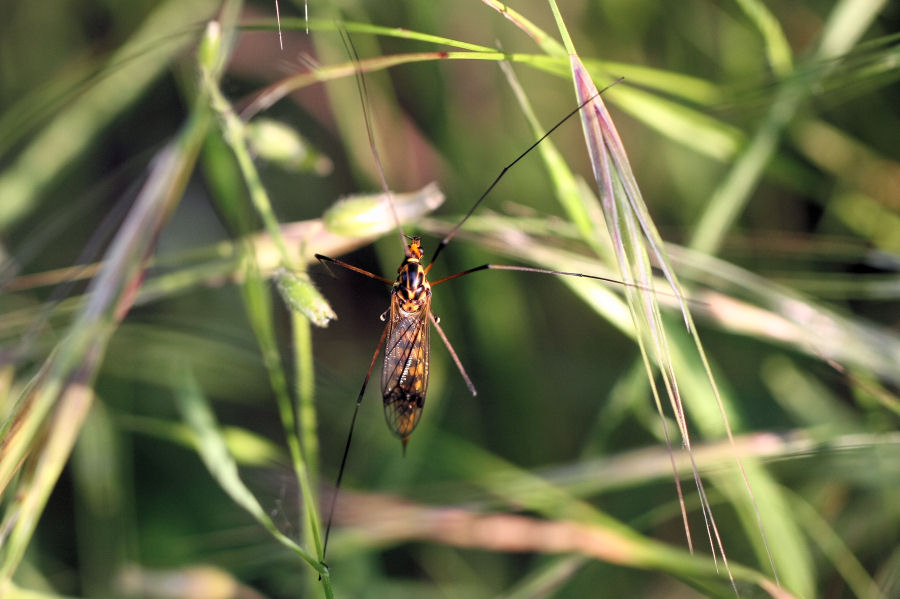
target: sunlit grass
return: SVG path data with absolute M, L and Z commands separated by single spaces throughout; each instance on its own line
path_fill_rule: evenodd
M 21 57 L 0 73 L 0 175 L 2 400 L 0 596 L 134 596 L 158 586 L 251 589 L 273 596 L 383 596 L 591 596 L 601 587 L 609 596 L 735 595 L 727 576 L 711 559 L 690 457 L 673 433 L 685 427 L 739 595 L 890 597 L 898 593 L 897 435 L 900 340 L 896 335 L 897 259 L 897 37 L 877 1 L 779 6 L 743 0 L 732 4 L 560 7 L 560 23 L 543 1 L 491 6 L 410 3 L 401 11 L 311 5 L 310 31 L 281 3 L 286 50 L 279 50 L 272 3 L 166 2 L 147 13 L 132 5 L 100 8 L 100 37 L 84 36 L 84 14 L 43 10 L 45 35 L 28 37 L 37 8 L 21 7 L 1 43 L 4 55 Z M 661 239 L 649 251 L 667 256 L 694 318 L 735 439 L 730 445 L 706 373 L 664 273 L 648 269 L 635 246 L 625 252 L 638 271 L 622 275 L 610 238 L 637 239 L 635 224 L 601 213 L 584 141 L 574 119 L 508 175 L 435 264 L 434 278 L 490 261 L 632 279 L 659 292 L 631 300 L 649 320 L 638 326 L 623 289 L 579 279 L 487 272 L 435 287 L 434 308 L 480 393 L 474 401 L 436 340 L 428 405 L 405 459 L 383 425 L 376 389 L 364 401 L 325 571 L 318 502 L 329 498 L 356 393 L 377 340 L 388 293 L 373 282 L 311 266 L 314 252 L 337 257 L 387 238 L 348 259 L 391 279 L 400 258 L 391 218 L 382 203 L 352 74 L 366 71 L 376 139 L 407 233 L 425 233 L 426 255 L 506 163 L 577 103 L 570 82 L 572 48 L 598 87 L 625 78 L 602 95 L 623 138 L 613 196 L 632 171 Z M 647 360 L 674 372 L 687 418 L 656 414 L 652 392 L 635 338 L 652 345 L 666 338 L 668 358 Z M 679 473 L 696 552 L 688 553 L 672 470 Z M 759 511 L 784 591 L 776 588 L 755 511 Z M 362 57 L 354 64 L 339 41 L 338 26 L 350 31 Z M 519 89 L 496 67 L 504 58 L 513 66 Z M 215 17 L 221 36 L 197 45 Z M 755 505 L 735 464 L 743 460 Z M 129 216 L 106 219 L 124 204 Z

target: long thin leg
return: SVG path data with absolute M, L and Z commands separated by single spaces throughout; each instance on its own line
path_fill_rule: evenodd
M 392 194 L 387 183 L 384 169 L 375 140 L 370 111 L 369 96 L 363 71 L 359 67 L 360 61 L 359 56 L 348 31 L 342 27 L 338 29 L 347 53 L 352 58 L 357 84 L 357 90 L 360 98 L 370 149 L 376 165 L 382 187 L 388 201 L 389 208 L 397 228 L 402 250 L 406 249 L 405 237 L 402 228 Z
M 389 322 L 384 328 L 367 372 L 356 402 L 340 466 L 338 475 L 336 480 L 334 493 L 329 510 L 323 545 L 323 560 L 326 554 L 328 541 L 333 520 L 337 497 L 341 484 L 343 475 L 347 461 L 354 428 L 360 406 L 381 347 L 385 340 L 390 324 Z
M 504 270 L 517 271 L 586 278 L 643 289 L 650 291 L 656 291 L 636 284 L 628 283 L 615 279 L 575 272 L 560 271 L 523 266 L 511 265 L 484 264 L 440 279 L 431 283 L 432 287 L 441 283 L 483 270 Z
M 433 313 L 428 313 L 431 321 L 444 343 L 457 367 L 465 381 L 469 390 L 474 397 L 478 394 L 455 351 L 439 324 Z
M 616 279 L 575 272 L 560 271 L 523 266 L 511 265 L 486 264 L 465 270 L 430 283 L 432 287 L 441 283 L 473 273 L 485 270 L 505 270 L 574 277 L 592 279 L 638 289 L 654 293 L 658 296 L 674 298 L 699 306 L 704 306 L 704 302 L 681 297 L 682 296 L 634 283 L 630 283 Z
M 370 278 L 380 281 L 389 285 L 393 285 L 394 282 L 381 276 L 370 272 L 361 268 L 342 261 L 319 254 L 315 254 L 315 258 L 328 268 L 326 263 L 330 263 L 355 272 Z

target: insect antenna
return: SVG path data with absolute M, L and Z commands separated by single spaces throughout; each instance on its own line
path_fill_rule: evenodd
M 339 28 L 341 39 L 347 52 L 355 66 L 354 70 L 360 102 L 362 107 L 366 130 L 371 152 L 376 164 L 382 188 L 392 216 L 396 225 L 403 251 L 407 253 L 406 236 L 403 231 L 397 211 L 393 201 L 393 196 L 388 186 L 382 161 L 375 142 L 374 132 L 369 111 L 369 96 L 365 78 L 361 69 L 359 55 L 348 32 L 344 28 Z M 386 338 L 390 326 L 388 322 L 384 328 L 374 353 L 356 402 L 329 509 L 324 538 L 322 555 L 325 559 L 338 494 L 347 462 L 353 434 L 360 406 L 363 398 L 381 347 Z M 339 260 L 316 254 L 316 258 L 322 263 L 340 266 L 389 285 L 394 282 Z M 405 456 L 406 442 L 403 446 Z
M 522 272 L 583 278 L 605 282 L 650 292 L 662 297 L 667 297 L 685 301 L 692 305 L 700 307 L 705 306 L 705 302 L 684 298 L 672 292 L 661 291 L 641 284 L 628 282 L 618 279 L 577 272 L 546 269 L 519 265 L 495 264 L 483 264 L 431 282 L 431 287 L 477 272 L 487 270 L 502 270 Z
M 444 247 L 453 239 L 460 229 L 496 186 L 506 173 L 562 125 L 605 91 L 624 80 L 620 77 L 588 98 L 565 115 L 526 149 L 503 168 L 463 217 L 445 236 L 437 246 L 426 268 L 427 273 Z M 618 279 L 577 272 L 563 271 L 516 265 L 494 264 L 482 264 L 431 282 L 432 287 L 437 285 L 466 275 L 485 270 L 503 270 L 584 278 L 606 282 L 655 293 L 660 296 L 673 297 L 677 299 L 682 299 L 678 294 L 659 291 L 641 284 L 623 281 Z M 451 348 L 451 352 L 465 378 L 470 390 L 474 389 L 469 381 Z M 694 304 L 693 300 L 687 300 Z
M 459 230 L 496 186 L 506 173 L 562 125 L 598 96 L 625 78 L 619 78 L 577 106 L 568 113 L 518 156 L 504 167 L 458 223 L 454 226 L 438 244 L 426 268 L 426 272 L 428 272 L 442 250 L 455 236 Z M 559 275 L 568 273 L 555 273 Z M 459 273 L 458 277 L 465 273 Z M 618 283 L 619 281 L 611 281 Z
M 358 52 L 348 32 L 340 27 L 339 32 L 344 46 L 354 65 L 354 72 L 357 84 L 357 89 L 362 107 L 366 131 L 372 155 L 375 161 L 381 185 L 393 219 L 398 231 L 402 249 L 405 253 L 407 247 L 400 219 L 393 201 L 393 196 L 388 186 L 382 161 L 375 142 L 374 132 L 370 115 L 369 96 L 366 81 L 361 68 Z

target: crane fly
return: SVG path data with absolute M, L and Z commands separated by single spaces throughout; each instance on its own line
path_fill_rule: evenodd
M 393 282 L 383 277 L 342 261 L 319 254 L 314 255 L 320 262 L 334 264 L 376 280 L 392 285 L 390 305 L 381 317 L 386 324 L 371 362 L 357 401 L 357 409 L 366 390 L 382 343 L 384 343 L 384 357 L 381 384 L 386 423 L 393 434 L 401 440 L 404 450 L 412 433 L 418 424 L 423 410 L 428 386 L 430 351 L 429 320 L 438 332 L 473 396 L 478 394 L 457 355 L 431 310 L 432 287 L 450 280 L 483 270 L 509 270 L 547 274 L 580 277 L 627 285 L 622 281 L 593 275 L 512 265 L 485 264 L 451 275 L 430 283 L 427 276 L 434 262 L 434 258 L 424 267 L 421 262 L 423 255 L 421 237 L 411 237 L 405 251 L 405 257 L 398 270 L 397 279 Z M 441 243 L 435 256 L 459 227 L 459 224 Z M 354 413 L 350 434 L 355 424 L 356 413 Z M 339 478 L 342 474 L 346 458 L 346 451 Z
M 440 242 L 427 265 L 422 265 L 423 249 L 421 237 L 411 237 L 405 247 L 405 255 L 394 281 L 340 260 L 315 253 L 316 259 L 326 265 L 333 264 L 391 286 L 390 305 L 380 318 L 386 323 L 372 358 L 356 402 L 335 487 L 336 491 L 340 488 L 348 457 L 358 412 L 382 346 L 384 354 L 381 383 L 385 420 L 391 432 L 401 440 L 404 452 L 410 437 L 420 420 L 424 408 L 429 379 L 430 343 L 430 327 L 435 327 L 473 397 L 478 393 L 456 353 L 431 310 L 432 287 L 457 278 L 483 270 L 508 270 L 585 278 L 646 289 L 642 286 L 600 276 L 514 265 L 496 264 L 485 264 L 450 275 L 430 283 L 427 277 L 437 257 L 507 171 L 564 122 L 582 108 L 583 104 L 567 115 L 503 170 L 461 220 Z M 322 553 L 327 545 L 335 507 L 334 498 L 331 504 Z
M 386 422 L 392 433 L 400 438 L 405 448 L 411 434 L 416 427 L 421 417 L 428 385 L 430 350 L 429 328 L 430 306 L 432 293 L 426 270 L 421 265 L 422 252 L 420 238 L 414 237 L 408 246 L 405 258 L 398 271 L 398 277 L 392 288 L 389 314 L 387 319 L 382 380 L 382 392 Z
M 422 265 L 423 251 L 421 238 L 405 236 L 396 213 L 375 142 L 368 110 L 366 84 L 361 72 L 357 69 L 356 76 L 371 151 L 377 166 L 383 189 L 404 246 L 404 257 L 394 281 L 340 260 L 319 254 L 314 255 L 324 265 L 333 264 L 391 286 L 390 306 L 380 317 L 386 323 L 371 361 L 356 402 L 335 486 L 335 495 L 332 499 L 323 543 L 323 557 L 326 551 L 336 503 L 336 495 L 341 485 L 359 409 L 382 345 L 384 353 L 381 383 L 385 419 L 391 432 L 401 440 L 404 453 L 410 436 L 420 421 L 425 403 L 429 377 L 430 341 L 430 324 L 437 331 L 473 396 L 477 393 L 460 360 L 431 310 L 432 287 L 481 270 L 506 270 L 585 278 L 652 291 L 642 285 L 588 274 L 506 264 L 484 264 L 429 282 L 427 276 L 439 255 L 507 172 L 564 123 L 609 87 L 605 88 L 572 110 L 502 170 L 463 217 L 438 244 L 427 265 Z M 348 51 L 358 63 L 358 57 L 348 35 L 343 39 Z
M 405 257 L 398 270 L 398 277 L 394 282 L 338 260 L 317 254 L 318 260 L 335 264 L 392 285 L 390 307 L 381 317 L 387 321 L 379 345 L 385 343 L 381 385 L 386 421 L 391 432 L 400 439 L 405 447 L 411 434 L 419 422 L 424 405 L 428 382 L 430 351 L 429 320 L 440 330 L 436 319 L 430 311 L 432 285 L 427 279 L 429 267 L 423 267 L 421 261 L 423 254 L 420 237 L 412 237 L 406 248 Z M 360 400 L 365 390 L 378 354 L 377 348 L 360 394 Z M 467 375 L 462 371 L 473 395 L 475 391 Z M 446 340 L 441 330 L 441 337 Z

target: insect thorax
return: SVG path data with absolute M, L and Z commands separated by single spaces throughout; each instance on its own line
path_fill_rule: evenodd
M 420 263 L 422 252 L 419 238 L 415 237 L 411 242 L 407 250 L 407 255 L 398 270 L 398 277 L 393 286 L 392 292 L 400 307 L 406 313 L 416 312 L 426 306 L 431 294 L 431 288 L 426 276 L 426 270 Z

